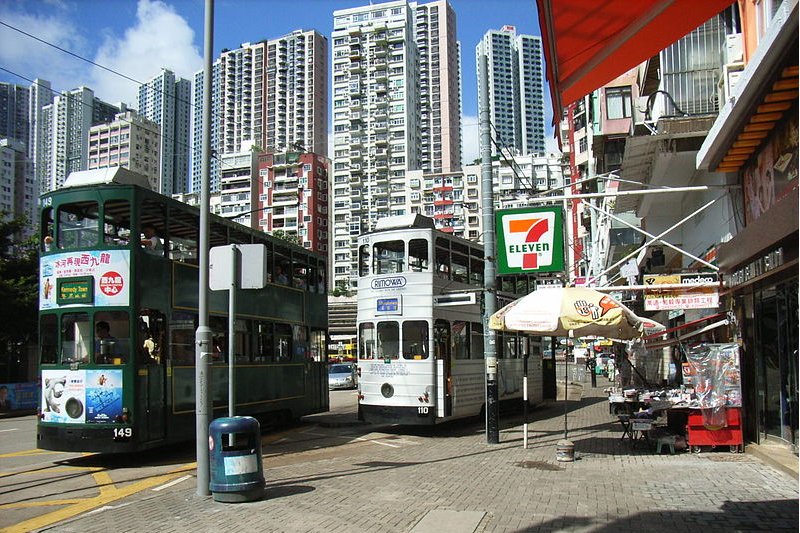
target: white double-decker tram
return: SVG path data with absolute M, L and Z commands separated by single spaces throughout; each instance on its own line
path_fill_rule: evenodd
M 358 328 L 359 408 L 364 421 L 375 423 L 430 425 L 451 419 L 479 415 L 485 404 L 484 328 L 482 323 L 481 302 L 484 279 L 484 246 L 436 230 L 431 219 L 418 215 L 387 217 L 379 221 L 375 231 L 359 237 Z M 542 360 L 538 345 L 528 335 L 506 334 L 497 337 L 498 367 L 498 393 L 501 400 L 522 397 L 523 357 L 529 356 L 529 403 L 536 403 L 542 400 Z

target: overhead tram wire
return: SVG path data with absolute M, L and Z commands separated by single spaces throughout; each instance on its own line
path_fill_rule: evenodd
M 147 84 L 118 71 L 89 59 L 32 34 L 0 20 L 1 25 L 35 40 L 85 62 L 114 74 L 134 83 L 141 87 Z M 176 94 L 171 96 L 175 101 L 192 106 L 192 102 L 181 98 Z M 167 95 L 159 88 L 153 87 L 152 90 L 166 97 Z M 11 73 L 14 75 L 27 81 L 34 83 L 33 81 L 19 74 Z M 213 114 L 217 119 L 222 120 L 222 118 L 218 113 Z M 182 144 L 190 149 L 192 145 Z M 212 153 L 212 158 L 217 158 L 216 154 Z M 7 72 L 12 73 L 6 69 L 2 69 Z M 56 91 L 49 89 L 53 92 L 60 94 Z
M 76 99 L 67 92 L 60 92 L 49 87 L 45 87 L 30 79 L 20 74 L 10 70 L 4 67 L 0 66 L 0 70 L 10 74 L 38 86 L 46 89 L 58 96 L 63 96 L 76 103 L 91 107 L 91 104 L 85 103 Z M 191 150 L 192 146 L 186 143 L 180 142 L 169 136 L 161 133 L 161 127 L 156 134 L 159 137 L 175 142 L 180 146 L 184 147 Z M 236 167 L 224 162 L 214 150 L 212 151 L 211 157 L 220 163 L 220 169 L 225 168 L 231 169 Z M 135 125 L 131 122 L 123 118 L 118 119 L 124 123 L 131 125 Z
M 497 149 L 498 153 L 509 166 L 517 179 L 522 183 L 527 184 L 530 191 L 535 191 L 533 183 L 523 176 L 522 176 L 517 172 L 518 166 L 513 158 L 509 161 L 508 157 L 503 153 L 503 149 L 510 150 L 510 148 L 506 145 L 501 146 L 494 137 L 490 136 L 490 139 Z M 499 133 L 491 120 L 490 119 L 489 123 L 496 134 L 494 135 L 499 137 Z
M 0 25 L 4 26 L 10 29 L 26 36 L 78 59 L 137 84 L 140 87 L 147 84 L 127 75 L 82 56 L 48 41 L 38 37 L 12 25 L 0 20 Z M 191 106 L 191 101 L 183 100 L 176 95 L 172 97 L 178 102 L 187 104 Z M 153 87 L 153 90 L 166 96 L 162 90 Z M 19 77 L 26 80 L 28 79 L 20 75 Z

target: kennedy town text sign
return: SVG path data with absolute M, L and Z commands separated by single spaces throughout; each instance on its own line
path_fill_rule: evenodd
M 564 272 L 564 236 L 562 207 L 543 207 L 502 210 L 496 211 L 497 253 L 497 275 L 509 274 L 551 272 Z

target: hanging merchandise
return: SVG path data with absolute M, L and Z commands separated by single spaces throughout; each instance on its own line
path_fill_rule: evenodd
M 739 346 L 733 342 L 728 344 L 702 344 L 690 349 L 687 354 L 687 363 L 689 374 L 685 379 L 686 384 L 694 387 L 699 406 L 703 414 L 703 421 L 706 426 L 723 427 L 727 425 L 726 407 L 741 407 L 741 382 L 739 364 Z

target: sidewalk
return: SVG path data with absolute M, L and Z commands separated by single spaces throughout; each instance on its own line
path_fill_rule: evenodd
M 643 446 L 635 448 L 622 440 L 618 421 L 609 415 L 603 388 L 585 389 L 582 400 L 569 402 L 569 437 L 575 444 L 576 462 L 560 463 L 555 460 L 556 444 L 564 436 L 563 402 L 546 405 L 533 411 L 529 428 L 529 449 L 523 450 L 521 417 L 501 417 L 501 444 L 487 445 L 482 426 L 474 422 L 426 431 L 393 430 L 382 444 L 371 441 L 369 426 L 344 427 L 342 431 L 352 431 L 351 453 L 336 453 L 335 449 L 322 448 L 273 462 L 275 449 L 264 448 L 267 497 L 255 503 L 225 504 L 196 496 L 193 480 L 159 493 L 142 493 L 134 500 L 45 530 L 64 532 L 147 531 L 422 532 L 627 531 L 703 532 L 710 531 L 797 531 L 798 516 L 798 480 L 750 455 L 718 452 L 658 456 Z

